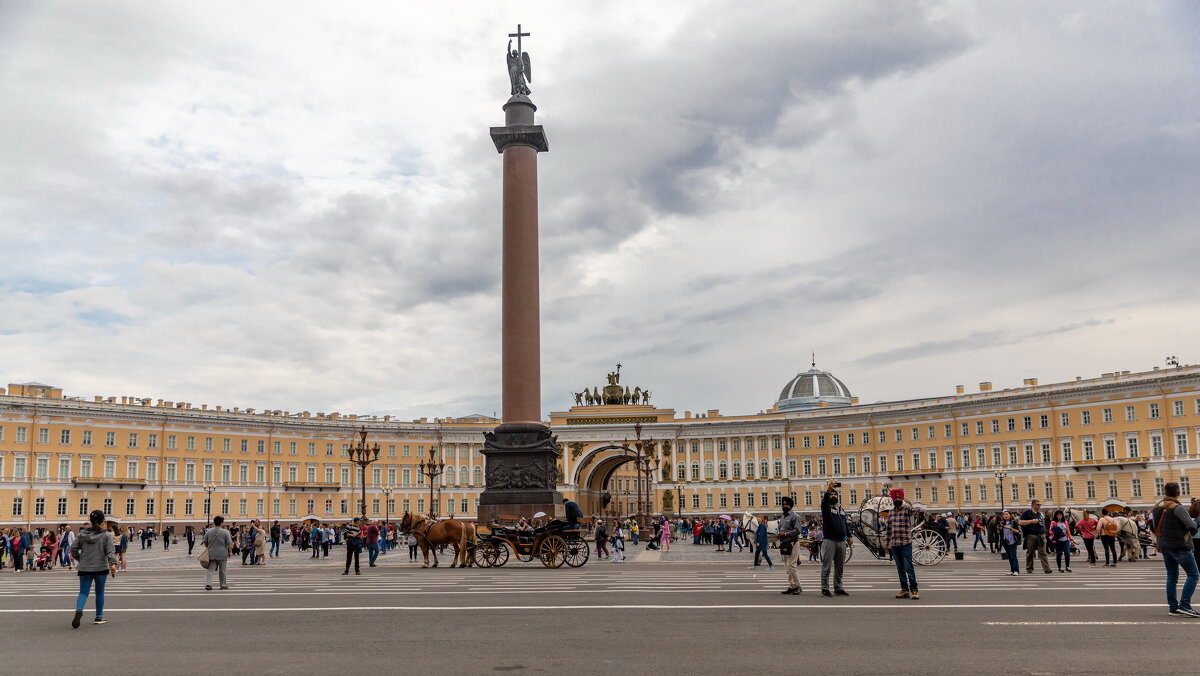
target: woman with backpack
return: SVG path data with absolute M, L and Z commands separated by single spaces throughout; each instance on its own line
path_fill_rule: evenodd
M 1114 567 L 1117 565 L 1118 555 L 1116 547 L 1116 543 L 1119 532 L 1119 526 L 1114 518 L 1108 514 L 1104 514 L 1098 521 L 1098 527 L 1106 561 L 1103 567 Z M 1109 563 L 1110 559 L 1110 551 L 1111 553 L 1111 564 Z
M 1065 518 L 1063 510 L 1056 510 L 1049 526 L 1049 540 L 1054 549 L 1058 572 L 1072 572 L 1070 568 L 1070 548 L 1071 544 L 1070 533 L 1070 527 Z M 1065 559 L 1065 571 L 1064 568 L 1064 557 Z
M 96 592 L 95 610 L 96 609 L 94 624 L 105 624 L 106 620 L 103 615 L 105 586 L 108 574 L 116 574 L 116 558 L 114 540 L 111 532 L 104 527 L 105 515 L 102 510 L 94 510 L 89 515 L 90 526 L 81 530 L 71 548 L 71 552 L 77 563 L 77 568 L 80 585 L 72 627 L 79 628 L 85 605 L 94 583 Z

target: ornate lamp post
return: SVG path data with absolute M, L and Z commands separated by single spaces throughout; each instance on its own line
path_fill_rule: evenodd
M 369 446 L 366 441 L 367 433 L 364 426 L 359 431 L 360 441 L 356 444 L 351 446 L 348 451 L 351 461 L 359 466 L 361 471 L 361 513 L 364 523 L 367 519 L 366 496 L 366 467 L 379 459 L 381 449 L 379 443 Z
M 390 520 L 390 496 L 395 489 L 393 486 L 387 485 L 382 488 L 382 491 L 385 497 L 385 532 L 386 534 L 386 529 Z
M 656 462 L 655 452 L 659 441 L 650 438 L 642 439 L 642 424 L 638 423 L 634 425 L 635 441 L 631 448 L 627 438 L 623 443 L 623 453 L 632 459 L 642 480 L 638 482 L 637 491 L 637 520 L 640 527 L 648 527 L 652 500 L 651 481 L 656 468 Z
M 685 483 L 677 481 L 674 485 L 677 495 L 677 516 L 682 516 L 683 510 L 682 491 L 685 486 Z
M 212 493 L 216 491 L 216 486 L 210 482 L 203 485 L 203 490 L 206 494 L 206 524 L 205 528 L 207 529 L 211 523 L 212 499 Z
M 430 516 L 437 517 L 438 506 L 434 498 L 435 485 L 437 478 L 445 471 L 445 463 L 437 459 L 437 448 L 431 447 L 429 450 L 429 458 L 427 463 L 424 459 L 419 463 L 418 468 L 419 473 L 427 477 L 429 482 L 430 500 L 429 504 L 430 508 L 429 512 Z
M 1004 480 L 1007 476 L 1007 472 L 1000 470 L 996 470 L 994 474 L 998 482 L 998 487 L 1000 507 L 1000 511 L 1004 512 Z

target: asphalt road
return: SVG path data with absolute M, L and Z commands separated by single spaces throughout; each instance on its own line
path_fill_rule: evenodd
M 91 605 L 80 630 L 69 628 L 78 579 L 69 571 L 0 575 L 0 643 L 7 673 L 75 673 L 81 670 L 182 674 L 218 671 L 237 673 L 321 673 L 349 668 L 457 674 L 531 672 L 559 674 L 789 672 L 920 674 L 1195 673 L 1193 648 L 1200 622 L 1166 615 L 1161 564 L 1155 559 L 1114 569 L 1077 568 L 1074 574 L 1005 576 L 1000 565 L 949 562 L 918 570 L 922 600 L 896 600 L 894 570 L 882 564 L 847 567 L 847 598 L 819 597 L 818 566 L 806 563 L 801 568 L 805 591 L 800 597 L 782 596 L 783 570 L 752 572 L 740 564 L 589 564 L 581 569 L 522 567 L 486 570 L 378 568 L 345 578 L 334 568 L 230 568 L 232 590 L 206 592 L 201 569 L 129 571 L 110 581 L 105 626 L 91 626 Z

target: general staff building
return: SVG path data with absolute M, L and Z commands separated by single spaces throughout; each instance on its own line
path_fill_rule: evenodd
M 1183 366 L 1139 372 L 1122 371 L 1050 385 L 1027 378 L 1021 386 L 998 390 L 983 382 L 976 391 L 903 401 L 861 404 L 841 380 L 815 366 L 789 380 L 772 407 L 757 415 L 723 415 L 716 410 L 692 414 L 649 403 L 649 395 L 612 399 L 598 395 L 549 416 L 559 447 L 558 488 L 590 514 L 648 511 L 692 517 L 775 508 L 784 494 L 794 495 L 801 512 L 816 512 L 822 485 L 837 478 L 850 507 L 891 487 L 903 487 L 910 498 L 934 511 L 991 511 L 1040 499 L 1048 507 L 1067 506 L 1098 509 L 1149 508 L 1166 481 L 1179 481 L 1186 497 L 1200 468 L 1200 367 Z M 204 524 L 209 516 L 291 522 L 307 517 L 336 522 L 359 512 L 363 478 L 347 452 L 363 429 L 380 448 L 379 459 L 366 469 L 366 512 L 372 518 L 393 518 L 406 511 L 474 518 L 486 478 L 482 435 L 499 421 L 483 416 L 403 421 L 385 417 L 215 407 L 133 397 L 72 397 L 45 383 L 23 383 L 0 389 L 0 527 L 82 523 L 96 507 L 129 523 L 162 527 Z M 639 432 L 653 453 L 643 472 L 633 470 L 631 448 Z M 425 476 L 430 463 L 443 469 L 435 478 Z

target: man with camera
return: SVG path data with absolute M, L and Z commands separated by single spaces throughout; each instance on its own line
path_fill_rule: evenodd
M 839 481 L 829 481 L 822 496 L 821 506 L 823 529 L 823 539 L 821 547 L 821 594 L 826 597 L 835 596 L 849 596 L 843 587 L 843 570 L 849 534 L 845 512 L 839 503 L 839 494 L 837 490 L 842 485 Z M 831 568 L 834 573 L 834 591 L 830 591 L 829 579 Z
M 781 594 L 798 595 L 802 592 L 797 569 L 800 564 L 798 541 L 802 524 L 799 516 L 793 511 L 794 502 L 790 496 L 783 496 L 781 500 L 783 514 L 778 523 L 777 535 L 779 547 L 788 576 L 788 587 Z

